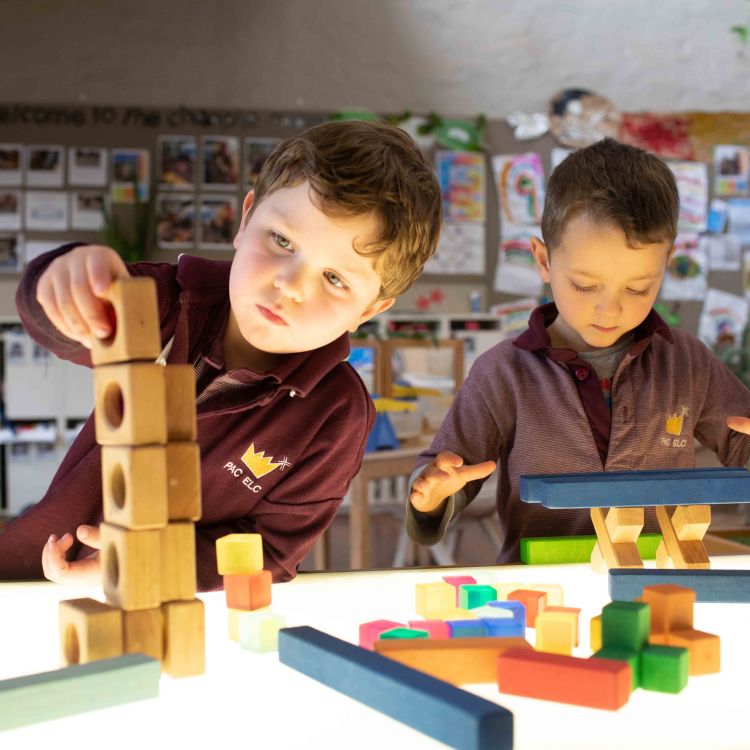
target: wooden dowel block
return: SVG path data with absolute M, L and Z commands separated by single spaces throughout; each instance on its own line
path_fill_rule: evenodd
M 76 664 L 83 664 L 97 660 L 123 655 L 122 613 L 117 608 L 90 598 L 81 598 L 72 600 L 60 601 L 59 606 L 59 620 L 61 651 L 61 663 L 65 666 Z
M 201 599 L 189 601 L 166 602 L 162 606 L 164 629 L 164 648 L 163 671 L 174 677 L 185 677 L 203 674 L 205 670 L 205 637 L 204 606 Z
M 122 611 L 123 625 L 123 641 L 125 653 L 141 653 L 158 660 L 163 658 L 163 632 L 161 607 L 151 609 Z
M 193 521 L 199 520 L 202 514 L 200 456 L 199 446 L 195 443 L 189 442 L 169 442 L 165 447 L 166 460 L 168 517 L 170 521 L 188 520 Z
M 164 367 L 156 364 L 147 363 L 94 367 L 95 413 L 96 441 L 102 445 L 127 445 L 164 444 L 167 440 L 166 404 Z
M 164 446 L 102 446 L 102 480 L 104 521 L 133 530 L 161 528 L 167 521 L 167 465 L 166 452 Z
M 156 286 L 154 279 L 150 277 L 129 277 L 116 280 L 111 284 L 104 297 L 111 305 L 110 313 L 115 331 L 106 341 L 94 337 L 91 350 L 91 358 L 94 365 L 148 360 L 152 361 L 159 355 L 161 348 Z
M 195 378 L 195 370 L 191 364 L 168 364 L 165 368 L 167 425 L 168 441 L 195 441 L 197 436 Z
M 248 574 L 253 573 L 263 569 L 263 551 L 261 534 L 229 534 L 216 540 L 217 563 L 219 575 Z
M 197 587 L 195 538 L 195 525 L 191 522 L 171 522 L 161 529 L 161 584 L 161 601 L 194 600 Z

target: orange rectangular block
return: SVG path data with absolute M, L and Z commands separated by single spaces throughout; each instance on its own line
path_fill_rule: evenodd
M 689 652 L 689 675 L 702 675 L 720 672 L 720 640 L 719 636 L 691 629 L 671 631 L 667 636 L 667 646 L 686 648 Z
M 196 416 L 195 369 L 189 364 L 167 364 L 165 369 L 167 424 L 168 441 L 194 441 L 197 435 Z
M 161 529 L 161 601 L 194 600 L 197 586 L 195 539 L 195 527 L 193 522 L 171 522 Z
M 507 599 L 521 602 L 524 606 L 526 610 L 526 627 L 530 628 L 534 628 L 537 615 L 546 607 L 547 601 L 547 596 L 546 592 L 523 589 L 518 589 L 508 594 Z
M 545 700 L 610 710 L 617 710 L 627 702 L 631 691 L 632 677 L 629 663 L 606 659 L 590 659 L 547 653 L 524 649 L 509 649 L 498 657 L 497 668 L 498 685 L 500 692 Z
M 166 460 L 168 517 L 170 521 L 176 521 L 185 520 L 196 521 L 200 519 L 202 512 L 200 458 L 199 446 L 192 442 L 170 442 L 165 446 Z
M 382 655 L 447 682 L 457 685 L 477 683 L 491 683 L 496 681 L 498 656 L 509 649 L 531 649 L 530 644 L 522 638 L 469 637 L 471 638 L 437 639 L 382 639 L 374 642 L 374 650 Z
M 696 592 L 689 588 L 673 584 L 658 584 L 644 587 L 641 600 L 651 607 L 651 632 L 658 634 L 662 633 L 666 634 L 674 630 L 692 629 L 693 623 L 693 611 L 696 598 Z
M 124 653 L 141 653 L 156 659 L 161 660 L 163 656 L 162 619 L 161 609 L 157 608 L 122 612 L 122 618 Z
M 263 608 L 271 605 L 272 595 L 272 573 L 266 569 L 251 574 L 225 575 L 223 578 L 227 607 L 231 609 L 249 611 Z

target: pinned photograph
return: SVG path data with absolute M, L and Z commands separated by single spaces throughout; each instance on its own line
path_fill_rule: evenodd
M 17 190 L 0 190 L 0 230 L 20 230 L 22 226 L 22 192 Z
M 19 144 L 9 144 L 0 144 L 0 185 L 5 186 L 19 186 L 22 184 L 24 160 L 25 149 L 23 145 Z
M 247 190 L 254 188 L 263 166 L 268 157 L 280 140 L 276 138 L 244 138 L 244 155 L 243 186 Z
M 107 149 L 99 147 L 82 147 L 76 146 L 68 148 L 68 180 L 71 185 L 90 187 L 102 187 L 107 185 Z
M 195 196 L 157 195 L 156 215 L 155 220 L 157 245 L 161 248 L 188 248 L 195 246 L 196 236 L 196 228 L 195 223 L 196 205 Z
M 112 154 L 112 171 L 111 200 L 116 203 L 136 203 L 136 184 L 138 191 L 138 202 L 148 201 L 150 196 L 150 152 L 144 149 L 113 149 Z
M 158 167 L 159 173 L 158 180 L 160 189 L 171 189 L 194 190 L 196 181 L 197 138 L 193 136 L 161 136 L 158 140 Z
M 237 199 L 233 197 L 218 197 L 203 197 L 200 202 L 200 220 L 198 244 L 203 248 L 212 249 L 222 249 L 231 250 L 235 231 L 235 224 L 237 212 Z
M 25 195 L 25 228 L 33 230 L 67 230 L 69 225 L 68 218 L 68 194 L 63 191 L 27 191 Z
M 77 229 L 95 231 L 100 231 L 104 228 L 107 206 L 106 201 L 107 195 L 102 191 L 80 190 L 70 193 L 70 203 L 71 229 Z
M 27 149 L 27 159 L 26 184 L 31 187 L 62 187 L 64 183 L 64 166 L 65 148 L 60 145 L 29 145 Z
M 0 233 L 0 274 L 13 274 L 18 273 L 22 270 L 23 264 L 23 246 L 21 234 L 13 233 Z
M 741 196 L 748 195 L 748 180 L 750 176 L 750 151 L 747 147 L 734 145 L 717 145 L 714 149 L 714 192 L 716 196 Z
M 218 188 L 237 187 L 239 178 L 239 138 L 232 136 L 205 136 L 201 138 L 202 158 L 202 168 L 201 182 L 204 188 Z

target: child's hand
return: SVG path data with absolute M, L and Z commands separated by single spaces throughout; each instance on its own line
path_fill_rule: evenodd
M 106 338 L 113 333 L 108 313 L 109 306 L 105 300 L 106 293 L 112 281 L 129 275 L 124 262 L 115 250 L 101 245 L 84 245 L 76 248 L 56 258 L 40 277 L 37 286 L 36 298 L 51 322 L 62 334 L 90 348 L 93 337 Z
M 95 526 L 80 525 L 75 532 L 79 540 L 96 551 L 84 559 L 72 562 L 67 561 L 66 554 L 73 544 L 73 536 L 69 533 L 64 534 L 59 540 L 55 534 L 51 535 L 43 550 L 42 563 L 45 577 L 53 582 L 79 585 L 100 584 L 102 579 L 101 572 L 101 564 L 99 552 L 101 547 L 99 529 Z
M 496 463 L 492 461 L 487 461 L 474 465 L 464 466 L 462 457 L 450 452 L 440 452 L 415 481 L 412 486 L 413 490 L 409 498 L 412 505 L 416 510 L 426 513 L 431 513 L 437 511 L 445 499 L 464 487 L 468 482 L 489 476 L 496 469 Z
M 727 425 L 730 429 L 750 435 L 750 419 L 743 417 L 733 416 L 735 417 L 728 417 L 726 421 Z

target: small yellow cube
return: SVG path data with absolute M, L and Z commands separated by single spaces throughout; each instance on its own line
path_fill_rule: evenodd
M 597 615 L 590 620 L 590 650 L 594 653 L 602 649 L 602 622 L 601 615 Z
M 217 562 L 218 571 L 220 575 L 246 575 L 257 572 L 263 569 L 263 556 L 262 539 L 260 534 L 229 534 L 216 540 Z
M 433 614 L 438 611 L 451 610 L 456 609 L 456 590 L 454 586 L 446 582 L 438 582 L 436 583 L 424 583 L 416 585 L 416 600 L 415 607 L 417 614 L 426 619 L 431 619 Z
M 571 656 L 576 641 L 577 631 L 577 616 L 572 613 L 560 612 L 548 612 L 544 610 L 538 614 L 535 622 L 536 634 L 535 650 L 550 653 Z

